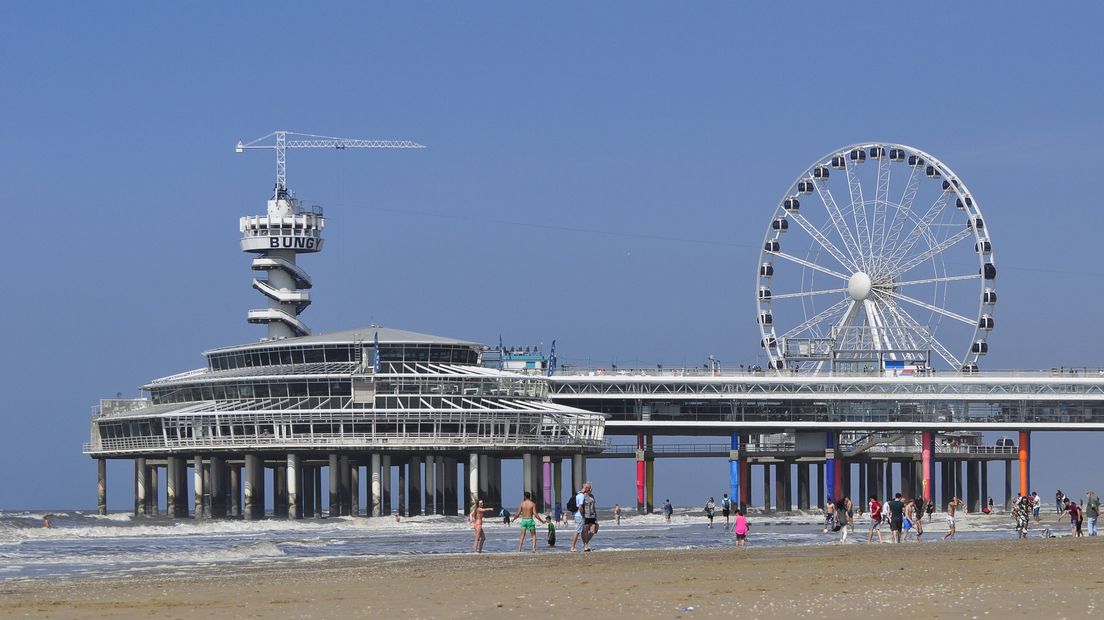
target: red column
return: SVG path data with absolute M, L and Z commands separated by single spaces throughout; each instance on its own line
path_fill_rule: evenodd
M 1026 496 L 1029 492 L 1029 464 L 1030 460 L 1029 449 L 1030 433 L 1022 430 L 1019 434 L 1019 470 L 1020 494 Z
M 932 455 L 934 444 L 934 434 L 929 431 L 924 431 L 922 435 L 922 496 L 925 502 L 931 502 L 933 496 L 931 475 L 932 471 Z

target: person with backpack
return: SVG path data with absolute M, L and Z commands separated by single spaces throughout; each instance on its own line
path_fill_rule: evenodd
M 711 528 L 713 527 L 713 523 L 715 511 L 715 501 L 713 497 L 710 497 L 705 506 L 705 514 L 708 520 L 708 527 Z
M 726 532 L 729 527 L 730 508 L 731 502 L 726 492 L 723 496 L 721 501 L 722 515 L 724 518 L 724 528 Z
M 583 489 L 569 498 L 566 507 L 567 511 L 573 515 L 575 530 L 572 539 L 570 551 L 573 552 L 577 551 L 577 544 L 583 533 L 583 516 L 581 510 L 582 504 L 585 499 L 585 494 L 586 484 Z
M 583 544 L 583 552 L 591 552 L 590 542 L 598 531 L 599 527 L 597 516 L 596 501 L 592 491 L 592 486 L 590 482 L 584 483 L 585 496 L 579 510 L 583 516 L 583 529 L 581 537 Z

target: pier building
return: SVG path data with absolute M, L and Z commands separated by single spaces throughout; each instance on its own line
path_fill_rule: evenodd
M 135 513 L 156 514 L 162 485 L 169 515 L 260 518 L 269 504 L 275 516 L 360 515 L 417 514 L 454 514 L 479 496 L 501 506 L 502 461 L 521 460 L 522 484 L 544 511 L 561 503 L 563 464 L 570 461 L 572 491 L 585 481 L 587 458 L 635 458 L 637 508 L 644 513 L 654 506 L 655 460 L 670 457 L 727 459 L 731 497 L 751 506 L 752 467 L 762 468 L 763 509 L 808 508 L 831 497 L 904 494 L 942 503 L 957 494 L 975 511 L 989 494 L 988 475 L 993 461 L 1004 465 L 1004 505 L 1014 491 L 1031 492 L 1031 437 L 1041 431 L 1104 430 L 1104 375 L 1093 369 L 1003 373 L 982 371 L 977 363 L 988 352 L 996 297 L 991 227 L 982 223 L 976 200 L 959 176 L 929 154 L 903 145 L 857 144 L 829 154 L 801 174 L 777 205 L 756 270 L 756 317 L 769 370 L 726 370 L 712 355 L 703 369 L 579 369 L 556 372 L 555 360 L 538 349 L 512 350 L 378 326 L 315 335 L 300 317 L 310 302 L 311 279 L 296 258 L 323 250 L 323 210 L 301 206 L 286 188 L 284 148 L 409 148 L 421 145 L 315 137 L 296 143 L 277 131 L 275 147 L 239 144 L 239 149 L 276 148 L 278 181 L 265 215 L 241 218 L 241 250 L 253 255 L 252 269 L 267 276 L 252 280 L 268 307 L 248 311 L 248 321 L 267 326 L 264 340 L 206 351 L 204 367 L 146 383 L 142 399 L 104 399 L 94 411 L 86 453 L 98 462 L 100 512 L 106 511 L 106 460 L 133 459 Z M 789 265 L 840 280 L 842 288 L 815 287 Z M 925 182 L 936 196 L 922 215 L 910 211 Z M 900 202 L 890 198 L 889 184 L 894 166 L 907 181 Z M 783 232 L 787 248 L 808 245 L 824 265 L 782 251 Z M 862 198 L 862 164 L 875 178 L 874 201 Z M 843 210 L 828 185 L 839 180 L 853 202 Z M 900 292 L 906 288 L 936 293 L 940 306 Z M 940 217 L 966 219 L 963 227 L 931 228 Z M 655 439 L 669 436 L 703 438 L 683 445 Z M 909 276 L 939 256 L 934 273 Z M 1005 433 L 996 444 L 985 442 L 983 432 Z M 815 222 L 815 196 L 827 214 Z M 917 307 L 938 320 L 916 320 Z M 939 317 L 948 319 L 961 333 L 940 326 Z M 808 299 L 828 299 L 824 306 L 804 305 Z M 963 295 L 952 291 L 957 283 L 970 287 Z M 363 476 L 368 497 L 358 497 Z M 963 303 L 981 314 L 969 317 Z M 398 489 L 389 488 L 396 469 Z

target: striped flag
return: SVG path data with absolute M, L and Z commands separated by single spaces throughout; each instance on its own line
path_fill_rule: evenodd
M 374 369 L 374 373 L 381 373 L 381 359 L 380 352 L 378 335 L 378 331 L 376 331 L 374 337 L 374 357 L 373 361 Z
M 556 346 L 556 342 L 554 339 L 551 344 L 550 351 L 548 366 L 548 375 L 549 377 L 553 376 L 557 365 L 557 359 L 555 351 Z

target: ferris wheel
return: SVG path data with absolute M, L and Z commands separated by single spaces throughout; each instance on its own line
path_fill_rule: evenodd
M 854 371 L 899 368 L 905 373 L 937 367 L 966 372 L 977 371 L 979 358 L 987 353 L 996 299 L 996 269 L 989 229 L 977 202 L 962 179 L 934 156 L 907 145 L 863 142 L 828 153 L 798 176 L 774 211 L 764 239 L 757 271 L 757 322 L 771 369 Z

